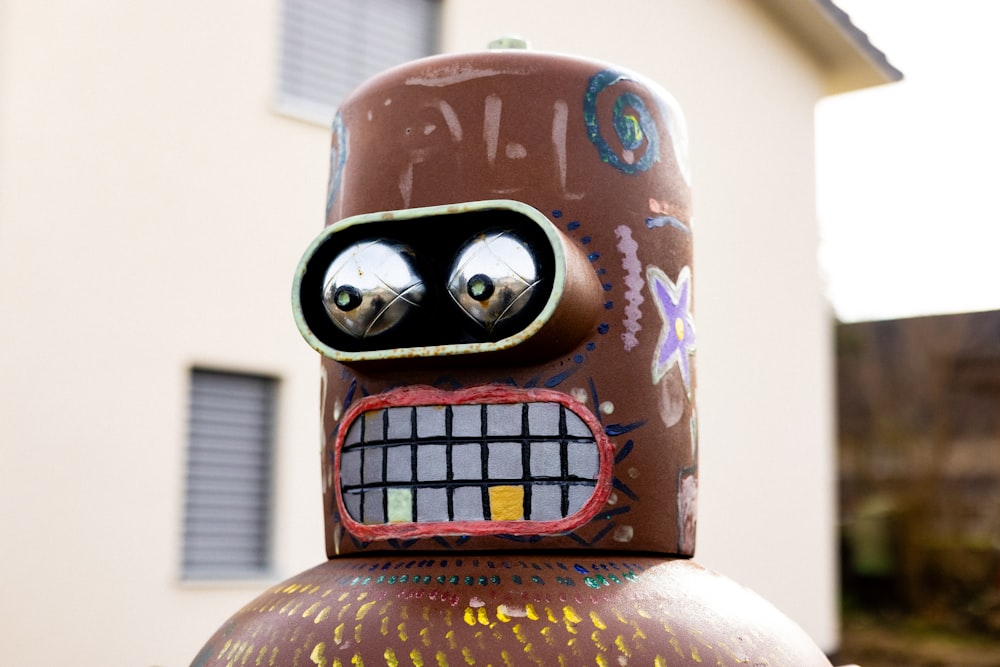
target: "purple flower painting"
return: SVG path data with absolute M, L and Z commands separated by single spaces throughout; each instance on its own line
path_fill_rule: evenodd
M 694 354 L 696 339 L 695 330 L 691 308 L 691 275 L 690 268 L 686 266 L 681 270 L 675 283 L 661 270 L 654 266 L 649 266 L 646 273 L 650 291 L 657 309 L 663 321 L 663 325 L 655 351 L 652 365 L 653 383 L 657 384 L 671 368 L 678 365 L 686 393 L 690 396 L 691 390 L 691 366 L 690 357 Z

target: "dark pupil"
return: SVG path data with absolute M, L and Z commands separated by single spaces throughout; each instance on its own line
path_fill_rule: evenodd
M 476 274 L 469 279 L 467 285 L 467 292 L 474 300 L 483 301 L 491 297 L 494 291 L 494 283 L 489 277 L 483 274 Z
M 362 300 L 361 294 L 357 288 L 350 285 L 346 285 L 337 288 L 334 295 L 334 301 L 337 308 L 345 312 L 350 311 L 356 308 L 361 304 Z

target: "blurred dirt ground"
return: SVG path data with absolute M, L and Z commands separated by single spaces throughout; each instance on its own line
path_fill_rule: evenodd
M 944 630 L 908 620 L 889 620 L 863 616 L 851 615 L 843 619 L 841 650 L 834 657 L 834 665 L 856 664 L 862 667 L 1000 667 L 1000 635 L 972 634 Z

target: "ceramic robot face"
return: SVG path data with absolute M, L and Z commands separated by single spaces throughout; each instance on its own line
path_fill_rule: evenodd
M 682 118 L 671 100 L 654 86 L 600 63 L 521 50 L 429 58 L 396 68 L 369 81 L 341 105 L 334 128 L 327 226 L 306 252 L 296 275 L 293 298 L 297 324 L 309 343 L 323 354 L 324 481 L 328 554 L 378 550 L 615 549 L 689 555 L 693 552 L 697 481 L 694 385 L 690 211 Z

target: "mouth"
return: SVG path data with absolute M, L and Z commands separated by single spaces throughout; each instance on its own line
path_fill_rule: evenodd
M 567 395 L 549 390 L 487 386 L 448 392 L 426 387 L 408 387 L 364 398 L 347 411 L 338 430 L 335 451 L 336 498 L 345 529 L 361 539 L 415 538 L 436 535 L 549 535 L 569 532 L 590 520 L 605 503 L 610 492 L 612 446 L 596 417 Z

